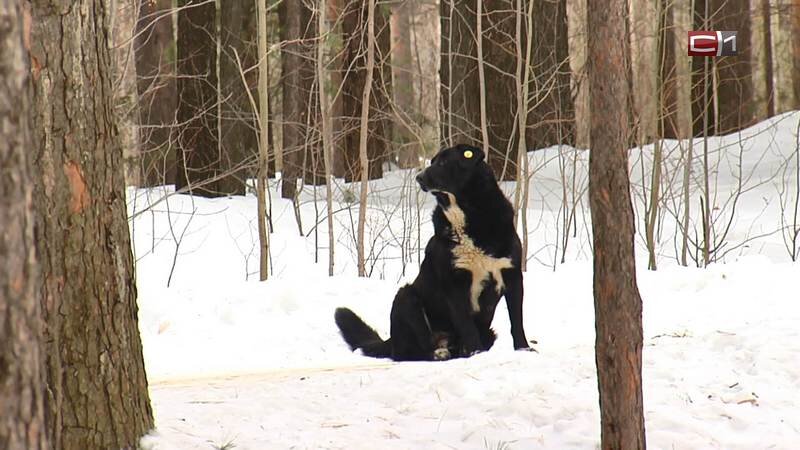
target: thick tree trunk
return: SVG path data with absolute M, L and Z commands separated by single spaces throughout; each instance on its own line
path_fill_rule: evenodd
M 715 134 L 727 134 L 749 126 L 755 122 L 756 110 L 753 98 L 754 93 L 752 75 L 750 36 L 750 13 L 749 0 L 710 0 L 710 11 L 714 12 L 712 29 L 719 30 L 737 30 L 737 57 L 731 58 L 719 58 L 715 59 L 716 73 L 716 98 L 717 102 L 715 126 Z
M 318 92 L 315 86 L 315 51 L 316 25 L 313 12 L 307 3 L 302 1 L 281 2 L 279 8 L 280 26 L 280 38 L 284 43 L 281 50 L 283 97 L 283 147 L 282 198 L 295 198 L 297 189 L 297 180 L 314 167 L 317 161 L 321 173 L 322 163 L 319 147 L 319 138 L 315 130 L 318 119 Z M 305 181 L 315 181 L 307 176 Z
M 33 146 L 30 132 L 29 69 L 26 56 L 30 35 L 24 36 L 23 13 L 24 9 L 22 0 L 0 2 L 0 59 L 0 159 L 2 166 L 0 173 L 0 282 L 0 448 L 11 450 L 43 450 L 49 448 L 45 430 L 44 407 L 43 359 L 41 353 L 41 313 L 37 295 L 39 276 L 34 247 L 34 220 L 32 194 L 34 182 L 31 176 L 30 153 Z
M 176 189 L 188 188 L 192 194 L 210 197 L 215 197 L 224 194 L 218 190 L 217 178 L 219 174 L 220 160 L 218 145 L 217 96 L 217 81 L 215 29 L 216 11 L 214 2 L 195 5 L 191 0 L 178 0 L 179 7 L 193 6 L 181 9 L 178 14 L 177 63 L 178 80 L 177 85 L 179 99 L 178 104 L 179 142 L 177 160 Z
M 393 94 L 396 107 L 403 116 L 402 120 L 398 120 L 395 128 L 396 140 L 396 156 L 397 164 L 402 168 L 412 168 L 418 165 L 418 157 L 422 154 L 422 149 L 412 130 L 414 120 L 421 112 L 415 113 L 416 106 L 414 101 L 413 64 L 411 48 L 411 22 L 410 18 L 411 2 L 416 0 L 402 0 L 393 5 L 391 21 L 392 45 Z
M 107 3 L 101 0 L 35 2 L 32 6 L 33 37 L 30 55 L 32 66 L 35 173 L 36 245 L 41 260 L 43 283 L 41 296 L 44 315 L 47 368 L 46 420 L 51 444 L 58 449 L 99 449 L 136 447 L 140 437 L 153 426 L 138 326 L 135 281 L 127 220 L 121 149 L 112 107 L 112 71 L 108 44 Z
M 342 32 L 345 48 L 344 68 L 348 69 L 343 75 L 343 120 L 345 173 L 345 180 L 352 181 L 360 179 L 361 167 L 359 156 L 361 105 L 365 82 L 367 78 L 366 62 L 367 32 L 367 1 L 347 0 L 343 13 Z M 391 43 L 389 9 L 380 6 L 375 9 L 374 25 L 375 35 L 375 65 L 372 75 L 372 83 L 369 109 L 368 136 L 367 146 L 369 163 L 369 180 L 383 177 L 382 164 L 389 159 L 392 135 L 392 126 L 390 118 L 391 84 L 390 49 Z
M 575 110 L 570 92 L 570 75 L 567 8 L 567 0 L 535 0 L 533 7 L 533 55 L 531 62 L 534 75 L 530 82 L 531 102 L 533 106 L 528 118 L 527 149 L 538 149 L 560 144 L 575 145 Z
M 642 304 L 636 281 L 634 253 L 634 220 L 629 187 L 627 152 L 631 130 L 629 126 L 628 81 L 629 50 L 626 29 L 626 0 L 588 0 L 588 49 L 591 120 L 590 183 L 590 199 L 594 252 L 594 288 L 596 327 L 596 358 L 601 415 L 601 445 L 603 449 L 645 449 L 642 386 Z
M 796 104 L 795 108 L 800 108 L 800 5 L 796 0 L 790 5 L 789 13 L 791 16 L 791 35 L 793 58 L 793 79 L 794 97 Z
M 252 70 L 258 62 L 256 36 L 257 20 L 256 5 L 254 1 L 224 1 L 220 3 L 220 37 L 221 49 L 219 58 L 220 84 L 220 139 L 221 157 L 219 170 L 226 175 L 217 182 L 221 193 L 244 195 L 246 188 L 246 179 L 254 176 L 258 150 L 257 126 L 249 95 L 257 96 L 258 70 Z M 245 76 L 246 86 L 242 80 L 240 71 L 246 71 Z
M 139 99 L 140 151 L 140 182 L 142 186 L 152 186 L 175 183 L 175 151 L 173 129 L 177 107 L 177 95 L 175 78 L 174 41 L 171 9 L 173 0 L 163 0 L 151 1 L 141 0 L 140 4 L 139 17 L 136 27 L 135 51 L 135 63 L 137 75 L 137 88 Z

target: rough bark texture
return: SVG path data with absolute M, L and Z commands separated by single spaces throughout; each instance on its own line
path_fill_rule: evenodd
M 594 252 L 594 288 L 596 327 L 596 358 L 601 415 L 601 443 L 603 449 L 645 449 L 642 386 L 642 304 L 636 281 L 634 253 L 634 219 L 630 195 L 627 158 L 630 129 L 629 125 L 628 80 L 629 50 L 626 29 L 626 0 L 588 0 L 588 49 L 590 104 L 591 111 L 590 198 Z
M 178 143 L 176 189 L 189 188 L 192 194 L 210 197 L 222 195 L 216 180 L 221 165 L 218 144 L 217 99 L 217 81 L 215 29 L 216 5 L 212 2 L 181 9 L 178 16 L 177 59 L 178 122 L 180 127 Z M 184 7 L 195 2 L 189 0 L 178 0 L 178 6 Z
M 135 52 L 135 61 L 137 76 L 137 90 L 139 99 L 140 151 L 140 181 L 143 186 L 152 186 L 175 183 L 175 152 L 172 133 L 177 107 L 177 96 L 175 78 L 175 43 L 171 16 L 172 0 L 142 0 L 140 4 L 139 17 L 136 27 Z
M 304 177 L 304 171 L 317 166 L 318 172 L 322 172 L 323 167 L 318 134 L 315 129 L 318 122 L 318 93 L 315 86 L 315 47 L 316 29 L 315 16 L 307 3 L 302 1 L 281 2 L 279 7 L 280 27 L 280 38 L 284 43 L 281 48 L 283 99 L 283 146 L 282 198 L 295 198 L 298 178 Z
M 254 174 L 255 161 L 257 157 L 257 128 L 253 108 L 246 90 L 249 89 L 253 98 L 257 98 L 258 70 L 250 70 L 244 74 L 248 86 L 243 85 L 240 70 L 245 71 L 254 68 L 258 61 L 256 40 L 257 16 L 254 1 L 239 0 L 220 2 L 220 39 L 221 43 L 220 60 L 220 106 L 221 118 L 220 123 L 221 157 L 219 170 L 228 174 L 219 180 L 219 190 L 224 193 L 241 195 L 245 193 L 246 179 Z M 237 53 L 241 67 L 236 59 Z
M 362 98 L 367 72 L 366 68 L 367 20 L 367 2 L 350 0 L 344 6 L 342 25 L 342 32 L 345 48 L 345 56 L 343 80 L 343 117 L 345 180 L 350 181 L 359 179 L 361 171 L 359 160 L 359 126 L 362 108 Z M 390 26 L 390 8 L 386 3 L 378 2 L 375 9 L 375 66 L 372 77 L 372 90 L 370 101 L 367 144 L 369 164 L 369 180 L 383 177 L 382 164 L 389 159 L 392 136 L 392 124 L 390 118 L 391 84 L 390 49 L 391 43 Z
M 43 361 L 41 355 L 41 316 L 37 293 L 39 275 L 35 257 L 33 225 L 34 221 L 32 198 L 33 183 L 30 166 L 30 154 L 32 143 L 30 132 L 30 104 L 28 96 L 29 70 L 26 56 L 28 36 L 23 37 L 23 5 L 21 0 L 0 3 L 0 168 L 0 278 L 0 448 L 11 450 L 43 450 L 49 448 L 45 434 L 44 407 Z
M 138 326 L 135 282 L 126 210 L 121 147 L 112 108 L 112 69 L 108 43 L 107 4 L 101 0 L 37 1 L 32 4 L 31 64 L 32 68 L 35 178 L 36 243 L 42 271 L 41 301 L 45 320 L 44 336 L 47 368 L 46 421 L 52 447 L 59 449 L 88 449 L 135 448 L 140 437 L 153 426 Z

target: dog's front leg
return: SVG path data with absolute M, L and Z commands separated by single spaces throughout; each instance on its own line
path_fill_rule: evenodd
M 530 347 L 525 334 L 523 323 L 523 301 L 524 291 L 522 273 L 518 268 L 514 268 L 503 273 L 505 285 L 505 298 L 508 310 L 514 347 L 516 349 L 529 349 Z
M 482 350 L 480 336 L 474 318 L 470 298 L 470 278 L 469 274 L 464 274 L 465 276 L 458 277 L 455 287 L 447 297 L 448 307 L 453 324 L 459 336 L 464 356 L 470 356 Z

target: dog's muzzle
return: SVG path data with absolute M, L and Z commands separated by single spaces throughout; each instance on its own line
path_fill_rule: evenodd
M 426 177 L 426 171 L 424 170 L 417 175 L 415 179 L 420 186 L 423 191 L 427 192 L 429 188 Z

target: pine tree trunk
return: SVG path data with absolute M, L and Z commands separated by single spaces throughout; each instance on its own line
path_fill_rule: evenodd
M 628 66 L 630 62 L 626 25 L 627 10 L 625 0 L 589 0 L 588 5 L 588 49 L 591 120 L 591 139 L 589 192 L 594 250 L 594 289 L 596 328 L 596 358 L 601 415 L 601 445 L 603 449 L 645 449 L 642 386 L 642 304 L 636 281 L 634 253 L 634 222 L 628 174 L 627 151 L 630 136 Z
M 139 98 L 140 159 L 140 182 L 142 186 L 152 186 L 175 183 L 175 152 L 172 129 L 177 109 L 177 95 L 175 77 L 174 45 L 172 14 L 168 12 L 172 7 L 172 0 L 164 0 L 150 1 L 142 0 L 140 4 L 139 17 L 136 27 L 136 35 L 134 51 L 137 76 L 137 90 Z
M 403 115 L 403 120 L 399 120 L 395 128 L 396 136 L 396 159 L 400 168 L 412 168 L 418 166 L 418 158 L 421 154 L 422 149 L 411 128 L 415 117 L 422 112 L 415 113 L 413 73 L 413 64 L 411 48 L 411 22 L 410 18 L 411 2 L 416 0 L 401 0 L 393 6 L 391 22 L 392 44 L 393 93 L 396 107 Z
M 29 69 L 26 56 L 30 35 L 23 36 L 23 1 L 0 2 L 0 101 L 0 159 L 3 167 L 0 171 L 0 280 L 0 448 L 11 450 L 43 450 L 49 448 L 45 430 L 44 405 L 43 359 L 41 353 L 41 314 L 37 294 L 39 275 L 34 246 L 34 220 L 32 194 L 34 182 L 31 175 L 30 154 L 33 144 L 30 132 Z
M 30 55 L 32 68 L 35 178 L 34 203 L 37 222 L 36 243 L 41 262 L 43 282 L 41 296 L 45 325 L 44 336 L 47 367 L 46 419 L 49 438 L 54 449 L 83 450 L 136 447 L 140 437 L 153 426 L 137 320 L 136 290 L 126 208 L 121 148 L 112 106 L 112 71 L 108 42 L 107 3 L 101 0 L 35 2 L 32 6 L 33 39 Z
M 297 180 L 304 176 L 305 171 L 312 169 L 319 153 L 319 141 L 314 129 L 317 123 L 318 112 L 317 91 L 314 84 L 315 78 L 315 51 L 316 25 L 313 12 L 307 3 L 302 1 L 281 2 L 279 8 L 280 26 L 280 38 L 284 43 L 281 50 L 283 98 L 283 167 L 281 193 L 283 198 L 295 198 L 297 189 Z
M 215 197 L 222 194 L 218 188 L 217 178 L 220 166 L 220 158 L 218 146 L 217 95 L 217 65 L 215 35 L 216 8 L 214 2 L 195 5 L 192 0 L 178 0 L 178 6 L 182 8 L 178 14 L 177 62 L 178 120 L 181 129 L 177 130 L 180 137 L 178 146 L 176 184 L 177 189 L 187 188 L 192 194 L 208 197 Z
M 367 77 L 366 61 L 367 23 L 368 10 L 366 1 L 346 0 L 342 23 L 342 33 L 345 44 L 345 58 L 344 67 L 349 69 L 343 75 L 343 125 L 344 138 L 345 180 L 352 181 L 360 179 L 361 167 L 359 154 L 360 138 L 359 124 L 362 108 L 361 102 Z M 389 9 L 379 5 L 375 10 L 374 24 L 375 36 L 375 66 L 371 76 L 372 82 L 370 102 L 368 140 L 369 179 L 382 178 L 382 165 L 389 158 L 392 135 L 392 125 L 389 117 L 391 93 L 391 70 L 389 58 L 391 39 L 389 23 Z
M 258 70 L 250 70 L 258 63 L 256 39 L 257 17 L 255 1 L 224 1 L 220 3 L 220 36 L 221 48 L 219 60 L 220 68 L 220 123 L 221 157 L 219 170 L 225 174 L 218 182 L 220 193 L 243 195 L 246 190 L 246 180 L 256 174 L 254 168 L 258 153 L 257 126 L 255 122 L 255 115 L 249 100 L 249 95 L 256 95 L 258 80 Z M 247 71 L 245 75 L 246 87 L 239 71 Z M 247 90 L 251 91 L 248 96 Z
M 527 149 L 539 149 L 560 144 L 575 145 L 575 110 L 570 92 L 570 75 L 567 6 L 566 0 L 534 0 L 533 11 L 533 47 L 532 68 L 534 75 L 529 88 L 533 97 L 533 107 L 528 117 Z
M 755 122 L 756 110 L 753 98 L 754 93 L 752 75 L 750 36 L 750 13 L 749 0 L 710 0 L 710 12 L 716 11 L 713 18 L 713 30 L 737 30 L 737 56 L 733 58 L 718 58 L 714 60 L 716 64 L 717 81 L 716 85 L 718 105 L 718 115 L 715 122 L 715 134 L 725 134 L 740 130 L 751 125 Z

